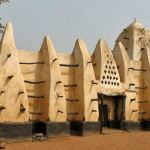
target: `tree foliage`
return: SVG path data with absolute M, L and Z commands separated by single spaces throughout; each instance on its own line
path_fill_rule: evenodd
M 6 26 L 3 26 L 0 22 L 0 34 L 4 32 L 3 31 L 5 27 Z M 9 0 L 0 0 L 0 4 L 4 3 L 9 2 Z M 1 17 L 0 19 L 1 21 Z
M 5 2 L 9 2 L 9 0 L 0 0 L 0 4 L 1 4 Z

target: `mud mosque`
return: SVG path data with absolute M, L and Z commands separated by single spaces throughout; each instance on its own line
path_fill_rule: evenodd
M 116 128 L 127 131 L 134 130 L 132 131 L 144 129 L 150 131 L 150 45 L 150 33 L 147 28 L 146 28 L 135 20 L 131 25 L 124 29 L 117 39 L 114 49 L 111 51 L 106 42 L 102 39 L 99 40 L 93 53 L 90 55 L 84 43 L 80 38 L 76 42 L 72 54 L 65 54 L 57 53 L 49 37 L 45 36 L 43 43 L 39 51 L 35 52 L 16 49 L 13 33 L 12 24 L 8 23 L 6 27 L 0 43 L 0 128 L 0 137 L 6 139 L 6 141 L 25 141 L 32 140 L 32 134 L 37 133 L 44 133 L 44 134 L 52 137 L 57 136 L 68 136 L 71 134 L 82 136 L 91 134 L 94 132 L 102 132 L 103 127 Z

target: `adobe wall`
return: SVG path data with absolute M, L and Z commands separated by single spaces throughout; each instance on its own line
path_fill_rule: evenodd
M 97 93 L 104 94 L 110 96 L 125 95 L 125 90 L 127 97 L 126 99 L 125 114 L 127 120 L 137 120 L 138 117 L 137 112 L 132 115 L 132 110 L 137 110 L 137 101 L 130 103 L 132 97 L 136 97 L 135 92 L 126 91 L 126 89 L 130 88 L 135 90 L 135 87 L 130 87 L 130 83 L 134 80 L 134 76 L 132 70 L 128 70 L 129 67 L 132 66 L 127 54 L 123 54 L 121 49 L 125 48 L 119 48 L 122 52 L 116 54 L 114 49 L 113 56 L 106 42 L 102 38 L 98 43 L 92 57 L 88 52 L 84 42 L 80 39 L 77 40 L 72 54 L 62 54 L 56 53 L 53 45 L 48 36 L 46 36 L 43 41 L 42 47 L 39 52 L 30 52 L 21 50 L 17 50 L 18 58 L 19 58 L 18 62 L 25 62 L 29 63 L 32 62 L 42 62 L 45 64 L 20 64 L 21 72 L 21 76 L 27 93 L 26 97 L 28 97 L 29 113 L 34 113 L 36 114 L 30 114 L 30 120 L 39 120 L 44 122 L 48 120 L 57 122 L 62 121 L 70 120 L 83 121 L 98 121 L 99 116 L 98 103 L 98 97 Z M 42 81 L 46 83 L 32 84 L 24 82 L 24 80 L 32 82 Z M 72 67 L 60 66 L 61 64 L 72 65 L 78 65 L 78 67 Z M 28 96 L 43 96 L 43 98 L 31 98 Z M 115 106 L 113 103 L 110 103 L 110 108 Z M 110 113 L 111 118 L 113 118 L 114 113 Z M 76 85 L 67 87 L 64 85 Z M 124 57 L 124 59 L 120 60 L 119 57 Z M 116 49 L 117 53 L 119 51 L 117 47 Z M 121 102 L 118 107 L 121 108 Z M 129 63 L 125 63 L 127 60 Z M 36 113 L 40 113 L 39 115 Z M 125 55 L 127 56 L 120 56 Z
M 38 81 L 42 81 L 42 73 L 41 75 L 43 64 L 32 64 L 34 65 L 26 64 L 20 64 L 21 71 L 23 79 L 29 81 L 34 82 Z M 33 62 L 42 62 L 41 53 L 42 52 L 36 52 L 20 50 L 17 50 L 19 61 L 20 62 L 24 62 L 28 63 Z M 43 84 L 44 83 L 38 84 L 32 84 L 24 82 L 27 91 L 27 95 L 36 96 L 41 96 L 42 94 L 42 88 L 41 84 Z M 28 96 L 29 106 L 29 112 L 41 113 L 41 100 L 42 102 L 43 98 L 29 98 Z M 38 120 L 39 118 L 39 116 L 34 114 L 30 114 L 30 120 Z
M 65 94 L 65 98 L 70 100 L 66 100 L 66 109 L 67 113 L 74 113 L 76 112 L 74 104 L 78 102 L 74 101 L 68 101 L 71 100 L 75 100 L 75 87 L 66 87 L 64 88 Z M 75 84 L 74 81 L 74 67 L 69 67 L 61 66 L 60 69 L 62 78 L 64 85 L 70 85 Z M 57 53 L 58 59 L 60 64 L 74 64 L 74 56 L 70 54 L 71 55 L 67 54 L 63 54 Z M 68 115 L 67 117 L 68 121 L 73 120 L 74 120 L 74 115 Z
M 108 109 L 108 121 L 110 127 L 119 125 L 122 130 L 140 130 L 140 121 L 145 121 L 149 129 L 150 120 L 150 97 L 149 93 L 150 89 L 150 83 L 149 79 L 150 69 L 150 40 L 149 42 L 150 32 L 146 28 L 135 20 L 131 25 L 124 29 L 117 39 L 113 51 L 110 50 L 105 40 L 101 39 L 98 42 L 92 56 L 88 51 L 85 44 L 81 39 L 77 39 L 73 50 L 71 54 L 65 54 L 57 53 L 48 35 L 44 37 L 40 50 L 36 52 L 21 50 L 17 50 L 15 44 L 12 27 L 11 23 L 8 23 L 5 30 L 2 38 L 0 42 L 0 97 L 0 135 L 5 138 L 9 138 L 9 132 L 12 131 L 10 135 L 14 138 L 26 135 L 28 140 L 31 140 L 31 136 L 34 129 L 47 135 L 52 136 L 69 135 L 71 130 L 78 132 L 78 135 L 88 135 L 94 132 L 102 131 L 102 120 L 103 108 L 98 106 L 103 102 L 103 105 L 107 105 Z M 25 128 L 27 132 L 26 132 L 19 129 Z M 33 124 L 32 127 L 31 120 Z
M 47 35 L 44 39 L 41 47 L 38 52 L 33 52 L 22 50 L 17 50 L 15 46 L 12 27 L 10 23 L 7 24 L 3 37 L 0 44 L 0 62 L 1 68 L 0 79 L 1 77 L 0 89 L 1 93 L 0 98 L 0 122 L 28 122 L 29 119 L 34 121 L 47 122 L 64 122 L 68 121 L 87 122 L 99 122 L 99 113 L 98 104 L 101 104 L 101 100 L 98 98 L 98 94 L 102 94 L 106 96 L 104 99 L 104 104 L 108 104 L 109 112 L 108 120 L 115 120 L 115 112 L 116 106 L 114 98 L 111 96 L 126 96 L 125 101 L 122 103 L 121 97 L 118 101 L 118 120 L 122 119 L 128 121 L 148 120 L 150 117 L 149 106 L 150 102 L 149 97 L 149 61 L 149 49 L 145 47 L 149 47 L 149 31 L 140 24 L 135 21 L 120 34 L 116 42 L 113 52 L 111 52 L 106 42 L 102 39 L 99 40 L 92 55 L 90 55 L 83 41 L 79 38 L 76 42 L 72 54 L 63 54 L 57 53 L 49 37 Z M 20 64 L 23 63 L 30 63 L 35 62 L 35 64 Z M 26 110 L 21 111 L 22 107 Z M 37 84 L 36 82 L 42 82 Z

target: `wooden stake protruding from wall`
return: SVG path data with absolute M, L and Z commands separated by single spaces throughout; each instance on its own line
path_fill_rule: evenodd
M 0 93 L 3 94 L 1 93 L 5 93 L 5 91 L 1 91 Z
M 21 112 L 25 112 L 26 108 L 25 109 L 22 103 L 20 106 L 20 110 Z
M 58 98 L 59 97 L 64 97 L 62 96 L 57 93 Z
M 10 57 L 11 55 L 12 54 L 8 54 L 7 57 Z
M 95 80 L 92 80 L 92 84 L 99 84 L 96 82 L 93 81 Z
M 97 112 L 97 110 L 92 110 L 92 112 Z
M 62 81 L 57 81 L 57 85 L 59 83 L 62 83 Z
M 130 102 L 137 100 L 134 98 L 130 100 L 132 101 Z
M 25 92 L 23 91 L 21 92 L 17 93 L 19 94 L 23 94 Z
M 127 32 L 129 30 L 126 29 L 122 29 Z
M 11 78 L 15 75 L 11 75 L 10 77 L 9 75 L 7 79 L 13 79 Z
M 58 109 L 58 113 L 63 113 L 63 111 L 59 111 Z
M 132 112 L 137 112 L 137 110 L 132 110 Z
M 58 59 L 56 58 L 52 61 L 54 62 Z
M 0 110 L 6 109 L 4 106 L 0 106 Z

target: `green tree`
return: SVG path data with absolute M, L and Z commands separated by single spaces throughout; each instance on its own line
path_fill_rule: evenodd
M 5 28 L 5 26 L 3 26 L 0 22 L 0 34 L 3 33 L 3 32 Z M 0 0 L 0 4 L 4 3 L 9 2 L 9 0 Z M 1 21 L 1 17 L 0 19 Z

